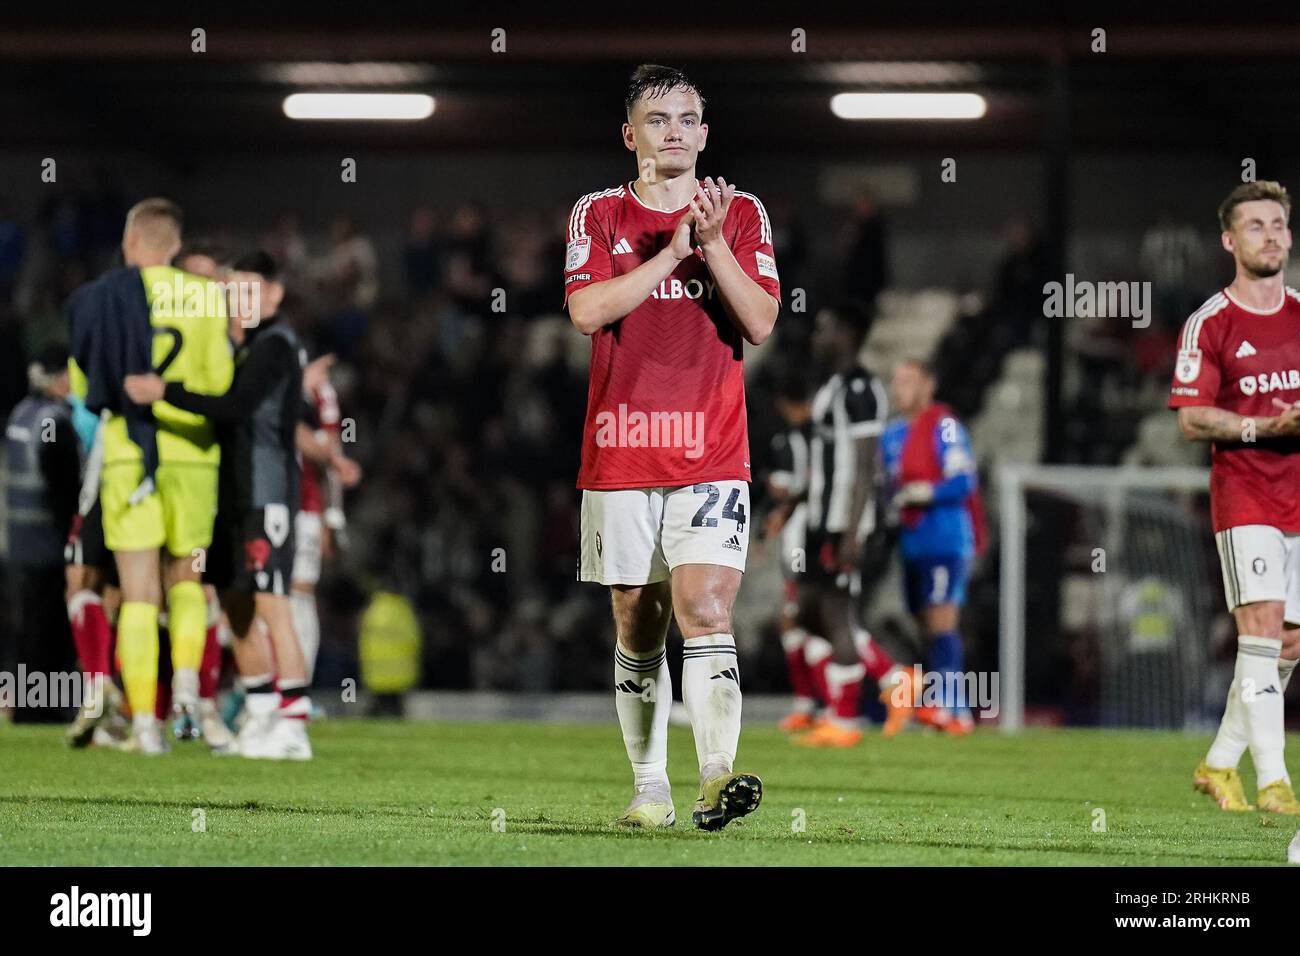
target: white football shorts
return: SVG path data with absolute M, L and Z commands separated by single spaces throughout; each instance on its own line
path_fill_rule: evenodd
M 1230 611 L 1246 604 L 1264 601 L 1285 601 L 1284 619 L 1289 623 L 1300 624 L 1300 533 L 1283 531 L 1268 525 L 1242 525 L 1216 533 L 1215 538 L 1220 557 L 1227 604 Z
M 684 564 L 714 564 L 744 570 L 748 547 L 750 508 L 748 481 L 726 480 L 682 486 L 582 491 L 578 580 L 605 584 L 642 585 L 668 580 L 673 569 Z
M 295 519 L 295 536 L 296 546 L 291 581 L 313 585 L 319 582 L 322 563 L 322 518 L 319 513 L 299 511 Z

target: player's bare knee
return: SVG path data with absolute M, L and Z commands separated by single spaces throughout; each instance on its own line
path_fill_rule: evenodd
M 102 592 L 102 602 L 104 613 L 111 620 L 115 620 L 122 601 L 122 597 L 120 589 L 112 585 L 104 584 Z
M 162 590 L 158 580 L 151 581 L 136 581 L 129 584 L 125 580 L 122 584 L 122 602 L 139 603 L 161 605 L 162 597 Z
M 684 637 L 690 637 L 713 633 L 732 633 L 732 610 L 739 581 L 733 582 L 722 576 L 696 576 L 682 574 L 675 578 L 672 596 L 674 614 Z
M 84 590 L 99 591 L 101 586 L 101 576 L 97 569 L 84 565 L 68 565 L 65 569 L 65 599 L 69 600 L 77 593 Z
M 1300 660 L 1300 624 L 1294 624 L 1286 622 L 1281 633 L 1282 647 L 1280 656 L 1287 660 Z
M 922 614 L 923 622 L 926 632 L 930 635 L 935 635 L 955 630 L 957 626 L 958 618 L 957 605 L 951 604 L 936 605 L 925 608 Z
M 853 643 L 853 628 L 849 623 L 848 609 L 844 608 L 839 614 L 826 614 L 826 638 L 831 644 L 831 660 L 844 665 L 853 665 L 858 662 L 858 645 Z
M 684 637 L 690 637 L 715 633 L 731 633 L 732 627 L 730 604 L 715 595 L 701 595 L 678 603 L 675 611 L 679 627 Z
M 617 641 L 629 651 L 640 652 L 653 650 L 663 643 L 671 610 L 671 595 L 666 581 L 637 587 L 621 586 L 611 586 L 611 598 Z
M 200 582 L 202 570 L 206 559 L 205 553 L 200 551 L 200 555 L 169 556 L 165 571 L 166 583 L 168 588 L 184 581 Z

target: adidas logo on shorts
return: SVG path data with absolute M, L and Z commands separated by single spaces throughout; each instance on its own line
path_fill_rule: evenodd
M 740 551 L 743 549 L 742 548 L 738 539 L 738 535 L 733 534 L 729 539 L 722 544 L 722 548 Z

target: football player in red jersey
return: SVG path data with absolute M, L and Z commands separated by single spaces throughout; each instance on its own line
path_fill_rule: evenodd
M 617 712 L 634 775 L 634 799 L 616 825 L 648 828 L 674 825 L 675 815 L 666 768 L 667 725 L 672 696 L 664 644 L 670 615 L 675 616 L 684 639 L 682 696 L 694 730 L 701 786 L 692 817 L 697 828 L 715 830 L 757 808 L 762 795 L 759 777 L 733 769 L 740 731 L 741 693 L 731 611 L 742 579 L 749 538 L 749 453 L 742 364 L 744 344 L 758 345 L 769 337 L 780 309 L 780 291 L 767 214 L 758 200 L 720 178 L 697 179 L 696 163 L 707 142 L 703 97 L 681 70 L 642 64 L 632 75 L 625 103 L 624 146 L 636 156 L 638 179 L 580 198 L 569 219 L 565 269 L 565 299 L 571 320 L 593 342 L 579 486 L 582 492 L 579 578 L 610 586 L 616 633 L 614 676 Z
M 1169 405 L 1178 410 L 1179 426 L 1187 439 L 1212 442 L 1211 509 L 1227 601 L 1239 632 L 1236 665 L 1218 735 L 1193 775 L 1195 787 L 1212 796 L 1223 810 L 1250 810 L 1236 767 L 1248 745 L 1257 771 L 1259 809 L 1300 816 L 1284 761 L 1283 695 L 1300 653 L 1300 409 L 1300 293 L 1285 286 L 1283 272 L 1292 242 L 1289 226 L 1290 198 L 1277 182 L 1255 182 L 1235 188 L 1219 208 L 1223 248 L 1235 257 L 1235 280 L 1192 314 L 1183 326 Z
M 316 600 L 316 586 L 319 581 L 323 561 L 333 555 L 336 535 L 341 535 L 345 526 L 342 497 L 343 488 L 355 487 L 361 475 L 359 466 L 343 455 L 340 431 L 341 417 L 337 393 L 326 376 L 312 388 L 304 387 L 303 421 L 299 423 L 296 438 L 301 467 L 300 488 L 300 507 L 295 520 L 296 551 L 292 571 L 291 602 L 295 629 L 303 649 L 309 685 L 313 678 L 320 641 L 320 628 Z

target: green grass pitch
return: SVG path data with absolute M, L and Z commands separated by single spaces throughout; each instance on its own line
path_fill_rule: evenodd
M 873 735 L 851 752 L 794 749 L 773 727 L 747 728 L 738 766 L 764 777 L 765 798 L 758 812 L 714 835 L 697 832 L 688 823 L 696 786 L 693 745 L 688 731 L 672 729 L 670 770 L 680 822 L 673 831 L 645 835 L 608 829 L 630 795 L 630 778 L 616 725 L 468 724 L 346 720 L 314 725 L 315 761 L 303 765 L 213 758 L 202 745 L 178 745 L 167 759 L 65 749 L 56 728 L 0 726 L 0 865 L 530 865 L 1238 865 L 1283 864 L 1297 823 L 1273 815 L 1223 813 L 1190 788 L 1190 773 L 1208 742 L 1201 737 L 1163 733 L 1040 730 L 1009 738 L 985 731 L 961 740 L 912 733 L 890 742 Z

